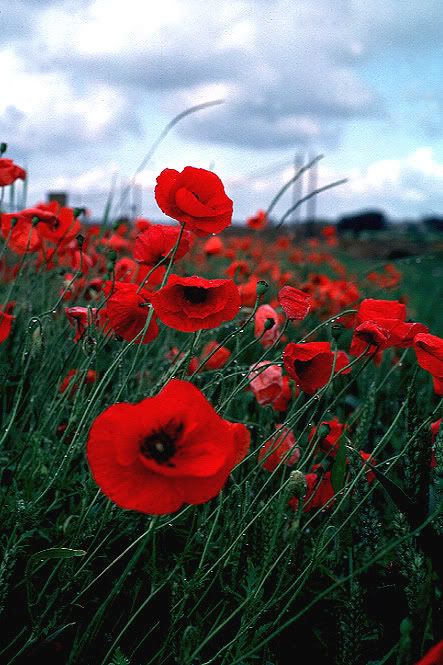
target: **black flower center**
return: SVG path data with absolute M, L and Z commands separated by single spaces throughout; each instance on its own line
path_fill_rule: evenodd
M 208 293 L 207 289 L 202 287 L 190 286 L 185 286 L 183 289 L 185 299 L 194 304 L 200 304 L 206 301 Z
M 162 429 L 154 431 L 148 436 L 143 439 L 140 447 L 140 451 L 143 456 L 149 459 L 153 459 L 159 464 L 166 464 L 167 466 L 174 467 L 174 463 L 169 460 L 175 455 L 177 448 L 177 443 L 184 426 L 171 423 L 167 423 Z

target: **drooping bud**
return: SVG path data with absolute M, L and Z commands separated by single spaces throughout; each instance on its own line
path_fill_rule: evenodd
M 270 318 L 267 318 L 264 323 L 264 330 L 266 331 L 272 329 L 276 323 L 274 319 Z
M 269 284 L 264 280 L 259 280 L 256 285 L 256 293 L 258 297 L 262 296 L 268 290 L 269 286 Z
M 291 494 L 299 499 L 303 498 L 305 496 L 307 488 L 307 484 L 305 474 L 299 470 L 295 470 L 290 473 L 288 485 L 288 489 L 291 493 Z

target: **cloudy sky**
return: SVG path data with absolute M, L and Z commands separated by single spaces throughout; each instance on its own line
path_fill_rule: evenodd
M 9 156 L 28 168 L 30 176 L 29 204 L 45 196 L 46 190 L 68 189 L 72 205 L 88 205 L 99 216 L 113 179 L 118 190 L 129 180 L 163 127 L 178 113 L 195 104 L 223 98 L 224 103 L 188 116 L 175 127 L 137 178 L 144 215 L 158 217 L 152 191 L 156 175 L 165 167 L 181 169 L 187 164 L 214 170 L 219 174 L 235 204 L 235 217 L 239 219 L 267 206 L 278 189 L 292 175 L 294 154 L 307 160 L 311 155 L 325 154 L 318 172 L 320 185 L 348 176 L 349 183 L 318 196 L 317 208 L 319 215 L 332 217 L 364 207 L 382 207 L 394 218 L 443 213 L 443 14 L 441 0 L 163 0 L 0 0 L 0 139 L 9 142 Z M 292 201 L 290 195 L 281 202 L 281 214 Z

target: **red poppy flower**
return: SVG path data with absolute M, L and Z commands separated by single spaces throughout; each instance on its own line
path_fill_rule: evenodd
M 66 315 L 70 324 L 75 330 L 74 342 L 78 342 L 82 337 L 86 331 L 88 326 L 94 323 L 96 318 L 97 310 L 96 308 L 77 307 L 71 307 L 69 308 L 65 308 Z
M 283 376 L 282 383 L 282 389 L 280 394 L 272 403 L 273 409 L 279 412 L 283 412 L 287 410 L 289 404 L 293 397 L 293 391 L 291 381 L 288 376 Z
M 262 406 L 273 403 L 281 394 L 283 387 L 282 370 L 280 366 L 271 364 L 267 361 L 261 361 L 251 366 L 248 376 L 250 382 L 249 386 L 253 392 L 258 403 Z
M 80 223 L 74 215 L 74 208 L 60 207 L 58 203 L 54 201 L 48 204 L 41 203 L 36 206 L 36 210 L 45 211 L 53 214 L 53 217 L 44 219 L 38 225 L 38 231 L 41 237 L 57 244 L 62 240 L 66 242 L 73 239 L 80 232 L 81 228 Z
M 286 347 L 283 354 L 283 359 L 285 368 L 288 373 L 302 389 L 305 393 L 312 394 L 327 384 L 331 376 L 334 360 L 334 355 L 329 342 L 318 342 L 302 343 L 298 344 L 291 342 Z M 335 372 L 342 370 L 349 362 L 347 354 L 340 350 L 337 354 L 335 368 Z M 349 368 L 340 373 L 346 374 L 350 372 L 352 368 Z
M 203 248 L 205 253 L 209 256 L 217 256 L 222 254 L 224 247 L 222 240 L 218 237 L 210 237 L 205 243 Z
M 64 378 L 59 388 L 59 392 L 63 393 L 70 387 L 69 396 L 73 397 L 78 389 L 80 384 L 80 378 L 76 381 L 74 380 L 79 373 L 77 369 L 71 369 Z M 87 370 L 86 375 L 84 378 L 84 384 L 91 384 L 96 381 L 97 375 L 95 370 Z
M 219 416 L 201 392 L 190 383 L 179 380 L 171 380 L 157 396 L 147 398 L 136 404 L 122 403 L 114 404 L 97 417 L 90 430 L 87 446 L 87 456 L 93 477 L 104 493 L 120 507 L 151 514 L 164 514 L 177 511 L 184 503 L 199 504 L 206 502 L 217 495 L 225 483 L 233 467 L 247 451 L 249 438 L 243 425 L 229 423 Z
M 215 353 L 205 362 L 203 369 L 210 370 L 220 369 L 225 366 L 229 359 L 231 355 L 230 350 L 223 346 L 219 347 L 219 343 L 215 340 L 207 343 L 204 347 L 201 356 L 202 362 L 216 349 Z
M 324 452 L 335 456 L 340 438 L 345 428 L 344 424 L 340 423 L 337 417 L 335 417 L 331 420 L 321 422 L 318 428 L 314 427 L 310 432 L 308 439 L 309 441 L 313 440 L 318 430 L 323 431 L 324 433 L 319 440 L 318 443 L 319 448 Z
M 288 285 L 281 288 L 278 294 L 278 300 L 286 315 L 289 320 L 303 320 L 308 314 L 312 305 L 312 298 L 304 292 Z
M 257 339 L 259 339 L 260 343 L 265 349 L 270 347 L 276 340 L 280 334 L 280 330 L 278 324 L 278 320 L 279 318 L 277 313 L 268 303 L 263 305 L 259 306 L 256 312 L 254 320 L 255 325 L 254 330 L 254 334 Z M 266 327 L 269 325 L 268 320 L 273 321 L 272 327 L 268 328 Z
M 242 306 L 249 307 L 253 307 L 256 301 L 257 297 L 257 284 L 258 280 L 256 276 L 251 276 L 247 282 L 238 286 L 239 294 L 240 292 L 241 302 Z
M 268 222 L 268 218 L 266 212 L 263 210 L 259 210 L 256 214 L 250 217 L 246 221 L 246 225 L 250 228 L 256 230 L 262 229 L 266 226 Z
M 433 386 L 435 394 L 439 396 L 443 396 L 443 377 L 438 377 L 434 376 L 432 377 L 433 381 Z
M 148 316 L 149 309 L 147 306 L 150 301 L 150 293 L 144 289 L 137 293 L 138 287 L 136 284 L 119 282 L 114 284 L 114 291 L 107 301 L 106 306 L 99 314 L 100 321 L 105 328 L 109 328 L 126 341 L 133 341 L 145 327 Z M 154 316 L 152 316 L 149 326 L 145 334 L 134 342 L 137 344 L 147 344 L 157 337 L 158 333 L 158 326 Z M 109 290 L 109 285 L 105 288 L 105 292 Z
M 432 647 L 415 665 L 443 665 L 443 640 Z
M 0 343 L 4 342 L 10 335 L 13 319 L 14 321 L 16 317 L 9 314 L 5 312 L 0 312 Z
M 8 239 L 8 245 L 11 250 L 18 254 L 33 253 L 39 251 L 41 244 L 41 237 L 38 231 L 37 226 L 33 224 L 32 220 L 37 217 L 41 220 L 49 219 L 53 219 L 53 214 L 48 212 L 39 210 L 36 208 L 33 208 L 14 213 L 5 213 L 0 215 L 3 238 Z
M 134 258 L 137 262 L 152 266 L 156 265 L 159 262 L 172 250 L 177 241 L 180 231 L 180 226 L 152 224 L 136 237 L 134 247 Z M 183 233 L 175 254 L 175 260 L 182 258 L 189 250 L 191 238 L 190 234 L 186 229 Z
M 292 466 L 300 459 L 300 450 L 297 445 L 293 432 L 286 427 L 283 427 L 280 432 L 263 444 L 260 449 L 258 458 L 265 470 L 272 472 L 282 463 Z M 279 429 L 283 426 L 277 423 L 276 427 Z
M 418 333 L 415 337 L 413 342 L 418 364 L 432 375 L 438 377 L 443 377 L 443 339 L 434 335 L 425 333 Z
M 10 185 L 14 183 L 18 179 L 25 180 L 26 176 L 26 171 L 14 163 L 13 160 L 5 158 L 0 158 L 0 186 L 2 187 Z
M 237 314 L 240 308 L 240 297 L 236 286 L 233 281 L 224 279 L 210 280 L 196 276 L 190 277 L 181 277 L 171 274 L 166 285 L 150 297 L 157 315 L 161 321 L 170 327 L 185 332 L 192 332 L 203 329 L 217 328 L 221 323 L 232 320 Z
M 309 511 L 322 508 L 328 503 L 328 507 L 332 505 L 331 499 L 334 497 L 334 490 L 331 481 L 331 472 L 329 471 L 319 477 L 316 473 L 310 473 L 305 475 L 306 487 L 306 493 L 303 502 L 303 512 L 309 512 Z M 297 497 L 293 497 L 289 502 L 290 507 L 294 510 L 298 509 L 299 500 Z
M 186 224 L 197 236 L 206 236 L 212 233 L 219 233 L 232 223 L 233 202 L 226 194 L 221 180 L 216 174 L 203 169 L 187 166 L 181 173 L 172 169 L 165 169 L 157 178 L 157 184 L 155 188 L 155 198 L 161 210 L 170 217 Z

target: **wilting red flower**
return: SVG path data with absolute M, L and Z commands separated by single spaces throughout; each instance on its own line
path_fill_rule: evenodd
M 269 348 L 273 344 L 280 334 L 280 330 L 278 324 L 278 320 L 279 318 L 277 313 L 268 303 L 263 305 L 259 306 L 256 312 L 254 320 L 255 321 L 254 334 L 264 348 Z M 268 320 L 273 321 L 272 327 L 268 328 L 266 327 L 269 325 Z
M 203 369 L 210 370 L 220 369 L 225 366 L 229 359 L 231 355 L 230 350 L 223 346 L 219 346 L 218 342 L 214 340 L 207 343 L 204 347 L 201 356 L 202 362 L 216 349 L 215 353 L 206 361 Z
M 90 430 L 87 446 L 87 456 L 93 477 L 104 493 L 118 505 L 124 508 L 151 514 L 164 514 L 177 511 L 184 503 L 200 504 L 208 501 L 219 493 L 234 466 L 247 451 L 249 439 L 244 425 L 230 423 L 219 416 L 201 392 L 189 382 L 172 379 L 157 396 L 147 398 L 136 404 L 122 403 L 114 404 L 97 417 Z
M 312 441 L 319 430 L 324 433 L 318 441 L 318 446 L 322 451 L 335 456 L 340 439 L 341 436 L 345 428 L 344 424 L 340 423 L 337 417 L 334 417 L 331 421 L 322 421 L 318 427 L 313 427 L 307 440 Z
M 151 301 L 160 320 L 170 327 L 185 332 L 192 332 L 203 329 L 217 328 L 221 323 L 232 320 L 237 314 L 240 308 L 240 298 L 237 287 L 232 280 L 219 279 L 211 280 L 195 276 L 191 277 L 181 277 L 171 274 L 166 285 L 151 296 Z
M 0 312 L 0 343 L 4 342 L 8 338 L 10 334 L 13 320 L 17 317 L 5 312 Z
M 14 183 L 18 179 L 25 180 L 26 176 L 26 171 L 19 166 L 14 163 L 13 160 L 5 158 L 0 158 L 0 186 L 2 187 L 10 185 Z
M 272 403 L 281 395 L 283 387 L 282 370 L 280 366 L 271 364 L 267 361 L 262 361 L 251 366 L 248 376 L 250 383 L 250 387 L 254 394 L 258 403 L 263 406 Z
M 415 665 L 443 665 L 443 640 L 441 640 L 428 651 Z
M 281 288 L 278 294 L 278 300 L 286 315 L 289 320 L 303 320 L 308 314 L 312 305 L 312 298 L 304 292 L 288 285 Z
M 432 375 L 436 377 L 443 377 L 443 339 L 434 335 L 425 333 L 418 333 L 415 337 L 413 342 L 418 364 Z
M 312 394 L 322 387 L 327 384 L 331 376 L 334 360 L 334 355 L 329 342 L 316 342 L 302 343 L 298 344 L 291 342 L 285 348 L 283 355 L 283 359 L 285 368 L 288 373 L 302 389 L 305 393 Z M 336 359 L 335 372 L 342 370 L 349 362 L 348 356 L 344 351 L 338 351 Z M 345 374 L 350 372 L 352 368 L 348 368 L 340 373 Z
M 148 306 L 151 293 L 144 289 L 137 293 L 138 288 L 137 284 L 116 282 L 114 286 L 114 290 L 112 294 L 108 299 L 106 303 L 106 307 L 100 311 L 99 315 L 100 321 L 106 329 L 110 328 L 123 339 L 127 341 L 133 341 L 138 334 L 143 330 L 146 324 L 149 310 Z M 152 316 L 149 326 L 145 334 L 134 342 L 137 344 L 147 344 L 157 337 L 158 333 L 158 326 L 154 316 Z
M 151 224 L 147 229 L 142 232 L 136 237 L 134 247 L 134 259 L 138 262 L 146 265 L 153 266 L 166 257 L 176 244 L 180 231 L 180 227 L 178 226 L 155 224 Z M 175 254 L 175 260 L 182 258 L 189 250 L 191 238 L 190 233 L 185 230 L 182 234 L 180 241 Z
M 68 308 L 65 308 L 66 315 L 70 324 L 75 330 L 74 342 L 78 342 L 82 337 L 86 331 L 89 325 L 95 323 L 97 311 L 97 308 L 75 307 Z
M 246 225 L 250 228 L 257 230 L 264 228 L 268 222 L 268 218 L 266 213 L 264 210 L 260 210 L 253 216 L 249 217 L 246 221 Z
M 157 178 L 157 184 L 155 190 L 155 198 L 161 210 L 170 217 L 188 225 L 189 229 L 199 236 L 206 236 L 212 233 L 219 233 L 232 223 L 233 202 L 226 194 L 221 180 L 215 173 L 203 169 L 187 166 L 181 173 L 172 169 L 165 169 Z
M 276 435 L 264 443 L 260 449 L 258 458 L 264 469 L 270 472 L 274 471 L 281 462 L 289 466 L 293 466 L 300 458 L 300 449 L 297 447 L 295 437 L 292 431 L 280 424 L 275 425 L 278 429 L 283 428 Z

